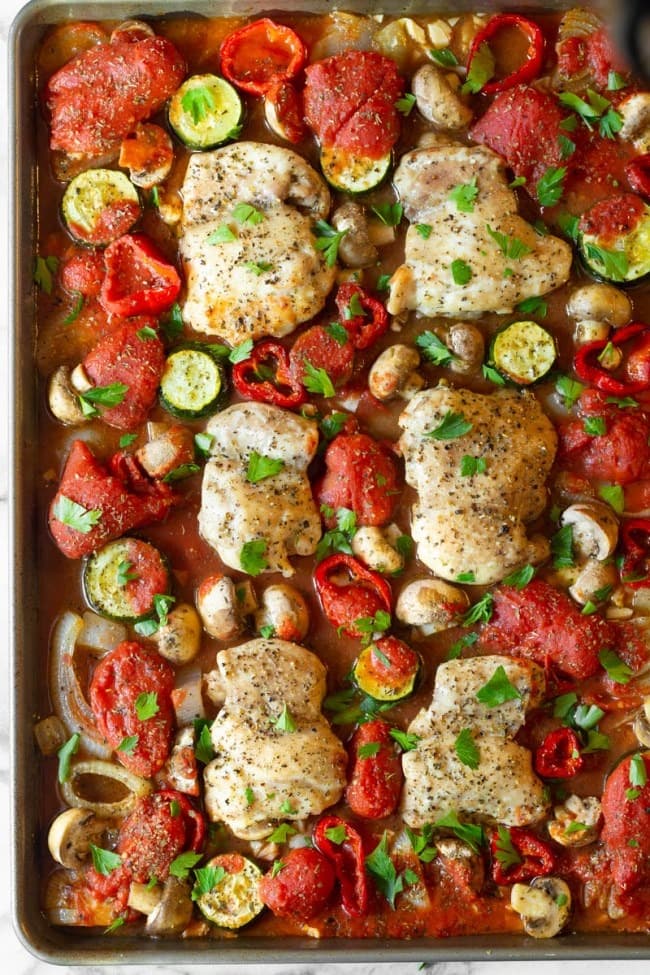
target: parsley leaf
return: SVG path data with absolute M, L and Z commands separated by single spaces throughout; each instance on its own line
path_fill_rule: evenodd
M 77 753 L 80 741 L 80 733 L 75 733 L 57 750 L 58 764 L 58 779 L 59 783 L 65 782 L 69 779 L 70 773 L 70 763 L 71 757 Z
M 487 707 L 491 708 L 499 706 L 510 700 L 521 699 L 521 692 L 510 681 L 503 666 L 499 665 L 487 683 L 477 691 L 476 698 Z
M 491 619 L 493 612 L 493 597 L 491 593 L 487 592 L 474 604 L 467 610 L 463 617 L 462 622 L 464 626 L 469 626 L 479 622 L 487 622 Z
M 122 403 L 130 387 L 123 383 L 115 383 L 105 386 L 99 386 L 91 388 L 78 394 L 78 397 L 83 414 L 90 417 L 98 415 L 98 411 L 95 407 L 97 404 L 109 407 L 113 407 Z
M 600 271 L 608 278 L 614 281 L 624 281 L 629 269 L 629 263 L 626 254 L 622 251 L 606 249 L 590 242 L 585 242 L 585 253 L 589 261 L 598 265 L 595 270 Z
M 250 455 L 248 465 L 246 476 L 247 480 L 251 483 L 257 483 L 275 475 L 284 469 L 284 461 L 280 458 L 271 458 L 260 454 L 253 450 Z
M 559 227 L 565 235 L 575 242 L 577 240 L 579 228 L 579 219 L 578 217 L 568 213 L 558 214 L 557 220 Z
M 374 616 L 362 617 L 355 620 L 354 623 L 356 630 L 365 635 L 366 642 L 369 642 L 375 632 L 384 632 L 391 627 L 391 617 L 389 613 L 384 610 L 377 610 Z M 373 654 L 379 658 L 378 654 Z
M 285 702 L 280 715 L 271 719 L 272 726 L 277 730 L 288 733 L 292 733 L 297 730 L 297 726 Z
M 447 411 L 438 426 L 423 435 L 427 438 L 438 440 L 449 440 L 458 438 L 468 433 L 472 428 L 472 423 L 466 420 L 462 413 L 455 413 L 452 411 Z
M 629 781 L 632 786 L 642 788 L 647 784 L 647 772 L 643 756 L 638 752 L 631 757 L 629 769 Z
M 465 634 L 452 644 L 447 653 L 447 660 L 452 660 L 460 658 L 463 649 L 476 643 L 478 639 L 478 633 L 473 632 L 471 633 Z
M 398 202 L 393 203 L 379 204 L 371 208 L 373 213 L 379 218 L 381 222 L 390 227 L 395 227 L 401 222 L 403 215 L 403 205 Z
M 316 237 L 315 245 L 316 249 L 323 252 L 327 266 L 332 268 L 335 264 L 337 259 L 339 246 L 342 239 L 347 233 L 347 229 L 342 231 L 337 231 L 324 220 L 319 220 L 314 225 L 313 232 Z
M 474 852 L 478 854 L 480 846 L 484 845 L 485 839 L 484 832 L 482 826 L 473 824 L 468 824 L 460 822 L 457 815 L 454 811 L 451 811 L 443 817 L 437 820 L 433 825 L 434 829 L 445 828 L 452 830 L 457 837 L 467 843 Z
M 156 692 L 142 692 L 137 698 L 135 704 L 136 715 L 140 721 L 145 721 L 150 719 L 156 715 L 159 711 Z
M 253 273 L 258 277 L 265 273 L 274 269 L 274 265 L 270 262 L 262 261 L 257 262 L 253 261 L 246 261 L 243 265 L 245 268 Z
M 428 240 L 432 234 L 433 228 L 430 224 L 419 223 L 415 225 L 416 232 L 425 240 Z
M 76 293 L 77 296 L 73 307 L 70 312 L 63 321 L 63 325 L 70 325 L 77 319 L 83 308 L 85 300 L 83 294 L 79 293 Z
M 265 218 L 264 212 L 247 203 L 242 202 L 236 205 L 232 212 L 233 218 L 239 223 L 249 223 L 252 225 L 259 225 Z
M 119 439 L 119 448 L 125 448 L 133 444 L 137 438 L 137 434 L 123 434 Z
M 458 60 L 455 54 L 448 48 L 439 48 L 437 49 L 430 49 L 429 52 L 430 58 L 440 65 L 448 68 L 458 66 Z
M 117 747 L 116 750 L 125 754 L 129 755 L 133 754 L 134 750 L 138 744 L 139 738 L 138 734 L 124 737 Z
M 505 378 L 494 368 L 487 364 L 483 364 L 482 369 L 482 373 L 485 379 L 499 386 L 505 386 Z
M 628 684 L 634 673 L 633 669 L 625 663 L 613 650 L 605 648 L 600 651 L 598 655 L 599 661 L 607 673 L 608 677 L 616 683 L 623 684 Z
M 167 316 L 161 321 L 160 326 L 166 338 L 171 341 L 181 335 L 183 330 L 183 324 L 181 306 L 177 303 L 173 304 Z
M 457 258 L 452 261 L 450 267 L 453 280 L 456 285 L 463 286 L 469 282 L 473 276 L 471 268 L 463 259 Z
M 585 388 L 583 384 L 566 375 L 561 375 L 556 379 L 555 386 L 556 391 L 560 395 L 567 410 L 571 409 L 579 398 Z
M 475 175 L 469 183 L 455 185 L 450 192 L 448 198 L 455 203 L 458 211 L 465 213 L 470 213 L 474 211 L 474 205 L 478 195 L 477 178 Z
M 619 485 L 601 485 L 598 489 L 598 493 L 599 497 L 612 507 L 615 512 L 622 514 L 625 509 L 625 500 L 623 488 Z
M 427 359 L 437 366 L 448 366 L 457 356 L 451 352 L 444 342 L 433 332 L 426 330 L 418 335 L 415 340 L 416 345 Z
M 583 427 L 586 434 L 592 437 L 596 437 L 603 436 L 607 431 L 607 427 L 605 419 L 599 416 L 587 416 L 583 422 Z
M 549 167 L 536 184 L 536 191 L 537 199 L 540 205 L 546 207 L 551 207 L 558 203 L 562 196 L 564 189 L 564 181 L 567 171 L 566 167 Z
M 268 842 L 282 844 L 286 843 L 289 837 L 296 834 L 297 830 L 288 823 L 280 823 L 271 834 L 267 838 Z
M 517 311 L 523 314 L 535 314 L 540 316 L 538 317 L 546 317 L 548 309 L 548 305 L 546 301 L 540 297 L 532 296 L 518 303 L 516 307 Z
M 475 53 L 470 62 L 465 82 L 462 86 L 461 91 L 463 94 L 472 93 L 478 93 L 490 79 L 494 77 L 495 71 L 495 60 L 489 45 L 484 41 Z
M 197 729 L 197 737 L 194 749 L 196 759 L 207 766 L 214 756 L 214 752 L 211 735 L 210 726 L 207 721 L 203 721 L 199 732 Z
M 36 256 L 33 277 L 34 282 L 48 295 L 52 293 L 53 285 L 53 275 L 57 272 L 59 264 L 59 259 L 52 255 L 44 258 L 40 256 Z
M 405 732 L 397 728 L 391 728 L 389 732 L 390 736 L 394 739 L 404 752 L 415 750 L 421 739 L 417 734 Z
M 229 363 L 236 364 L 246 360 L 250 357 L 253 347 L 253 339 L 248 339 L 231 349 L 228 354 Z
M 372 852 L 365 859 L 366 868 L 373 877 L 378 888 L 393 909 L 395 909 L 395 896 L 403 890 L 403 877 L 398 875 L 396 869 L 387 849 L 388 835 L 385 830 L 379 843 Z
M 83 534 L 88 534 L 101 519 L 103 512 L 99 509 L 87 510 L 64 495 L 60 494 L 53 508 L 53 516 L 63 524 Z
M 614 70 L 610 70 L 608 74 L 607 91 L 615 91 L 620 90 L 626 87 L 627 83 L 622 75 Z
M 485 226 L 489 234 L 497 245 L 502 255 L 507 259 L 518 260 L 527 254 L 531 251 L 531 247 L 523 243 L 519 238 L 506 235 L 491 228 L 489 224 Z
M 557 569 L 574 566 L 575 562 L 573 547 L 573 525 L 567 524 L 558 530 L 550 539 L 550 548 L 553 559 L 553 566 Z
M 346 328 L 339 321 L 334 321 L 324 328 L 325 330 L 339 345 L 344 346 L 349 340 L 350 336 Z M 365 314 L 362 308 L 361 314 Z
M 122 858 L 115 852 L 101 848 L 91 843 L 90 842 L 89 847 L 91 854 L 94 869 L 103 876 L 109 876 L 111 872 L 122 865 Z
M 191 894 L 191 900 L 196 901 L 203 895 L 210 894 L 223 880 L 228 874 L 222 865 L 214 866 L 208 865 L 194 870 L 195 882 Z
M 528 564 L 522 568 L 511 573 L 502 580 L 503 584 L 512 586 L 519 590 L 523 589 L 533 578 L 535 576 L 536 570 L 532 565 Z
M 169 874 L 180 879 L 186 879 L 189 875 L 190 870 L 202 859 L 202 853 L 195 853 L 191 851 L 187 851 L 178 855 L 171 863 L 169 867 Z
M 378 277 L 376 284 L 376 290 L 380 292 L 388 290 L 391 276 L 390 274 L 383 274 Z
M 381 746 L 379 742 L 367 742 L 359 747 L 357 751 L 357 756 L 362 759 L 370 758 L 375 756 L 379 753 Z
M 188 89 L 183 95 L 181 101 L 181 105 L 184 111 L 190 115 L 195 126 L 204 120 L 209 113 L 215 111 L 217 106 L 215 98 L 211 89 L 205 86 L 197 86 Z
M 410 114 L 416 102 L 416 98 L 414 94 L 410 93 L 407 93 L 403 96 L 395 101 L 395 107 L 399 113 L 406 117 Z
M 478 768 L 480 763 L 480 755 L 478 747 L 475 742 L 470 728 L 465 728 L 461 730 L 454 743 L 454 748 L 459 761 L 466 766 L 474 770 Z
M 460 470 L 460 474 L 462 477 L 485 473 L 487 466 L 487 460 L 483 457 L 476 457 L 469 455 L 464 455 L 461 459 Z
M 437 849 L 431 842 L 432 839 L 433 827 L 429 824 L 424 825 L 420 834 L 412 830 L 408 827 L 405 827 L 405 831 L 410 843 L 411 847 L 417 856 L 419 860 L 425 863 L 431 862 L 437 855 Z
M 326 828 L 324 831 L 326 838 L 336 845 L 341 845 L 347 840 L 347 830 L 345 825 L 339 823 L 339 825 Z
M 576 150 L 576 143 L 561 133 L 558 137 L 558 142 L 560 150 L 560 154 L 563 161 L 571 156 Z
M 510 831 L 504 826 L 500 824 L 497 827 L 497 840 L 495 846 L 495 858 L 501 865 L 504 871 L 522 862 L 522 858 L 513 845 Z
M 335 388 L 330 377 L 324 368 L 320 367 L 314 367 L 309 361 L 305 359 L 304 364 L 305 375 L 303 381 L 305 387 L 309 392 L 329 398 L 335 395 Z
M 211 245 L 229 242 L 236 240 L 237 236 L 227 224 L 222 224 L 210 233 L 206 239 L 206 242 Z
M 270 639 L 274 637 L 276 632 L 275 628 L 272 624 L 268 624 L 260 627 L 260 636 L 265 639 Z
M 249 575 L 256 576 L 263 572 L 268 566 L 268 562 L 264 557 L 267 551 L 268 544 L 266 539 L 254 539 L 244 543 L 239 556 L 241 569 Z

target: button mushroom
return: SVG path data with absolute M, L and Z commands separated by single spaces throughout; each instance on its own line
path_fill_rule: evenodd
M 511 905 L 514 911 L 521 916 L 524 931 L 532 937 L 540 939 L 553 937 L 559 933 L 568 921 L 571 907 L 571 894 L 568 885 L 560 878 L 550 876 L 548 877 L 536 877 L 529 886 L 517 883 L 513 885 L 511 892 Z
M 414 626 L 422 636 L 426 636 L 449 629 L 457 624 L 459 617 L 469 606 L 469 599 L 465 592 L 441 580 L 428 578 L 412 581 L 399 594 L 395 612 L 398 619 L 403 623 Z
M 623 120 L 623 125 L 619 134 L 619 138 L 632 142 L 636 150 L 641 154 L 650 153 L 650 92 L 635 92 L 621 101 L 616 107 Z
M 129 892 L 128 907 L 147 915 L 146 934 L 162 936 L 180 934 L 192 920 L 193 910 L 189 882 L 170 874 L 162 888 L 158 884 L 149 890 L 147 885 L 132 882 Z
M 362 526 L 355 533 L 352 539 L 352 553 L 374 571 L 387 574 L 394 574 L 404 568 L 404 560 L 402 556 L 393 546 L 380 527 L 370 526 Z
M 578 576 L 569 588 L 569 592 L 574 599 L 583 605 L 588 603 L 599 604 L 606 601 L 618 580 L 618 573 L 615 565 L 608 562 L 598 561 L 594 559 L 588 559 L 580 569 Z
M 575 340 L 577 344 L 606 339 L 609 333 L 610 326 L 616 328 L 626 324 L 631 319 L 632 307 L 629 299 L 625 293 L 609 284 L 603 283 L 591 283 L 582 286 L 573 291 L 566 307 L 567 314 L 576 321 Z
M 198 589 L 196 604 L 204 628 L 209 635 L 219 640 L 229 640 L 239 635 L 244 629 L 244 620 L 235 585 L 230 576 L 216 574 L 205 578 Z
M 56 715 L 51 715 L 37 722 L 34 728 L 34 735 L 39 749 L 44 756 L 55 756 L 59 749 L 63 746 L 70 736 L 62 720 Z
M 66 868 L 77 869 L 83 865 L 90 855 L 90 844 L 101 845 L 101 838 L 107 830 L 106 822 L 87 809 L 73 807 L 66 810 L 57 816 L 50 828 L 48 835 L 48 847 L 52 858 Z
M 633 727 L 634 733 L 642 746 L 650 748 L 650 698 L 646 698 L 642 706 L 635 716 Z
M 412 79 L 412 91 L 415 96 L 417 107 L 421 115 L 435 126 L 447 130 L 455 131 L 468 125 L 473 117 L 473 112 L 456 92 L 448 76 L 433 64 L 429 63 L 419 68 Z
M 293 586 L 286 584 L 278 584 L 267 587 L 262 594 L 260 607 L 255 613 L 255 627 L 260 634 L 265 627 L 270 627 L 269 634 L 281 639 L 300 643 L 305 637 L 309 628 L 309 611 L 304 597 L 301 592 Z
M 156 641 L 160 655 L 177 666 L 191 662 L 198 654 L 201 642 L 201 623 L 198 615 L 193 606 L 187 603 L 180 603 L 169 612 L 166 624 L 161 624 L 151 638 Z
M 373 265 L 378 259 L 378 252 L 377 248 L 370 238 L 366 213 L 362 205 L 352 201 L 348 201 L 336 209 L 332 215 L 331 222 L 336 230 L 345 234 L 339 241 L 338 257 L 347 267 L 358 268 Z
M 611 508 L 603 503 L 595 500 L 575 503 L 564 510 L 559 521 L 563 527 L 571 524 L 574 553 L 583 558 L 602 561 L 609 558 L 615 551 L 618 540 L 618 522 Z
M 398 343 L 389 347 L 380 354 L 371 367 L 368 378 L 368 385 L 370 393 L 377 399 L 383 402 L 399 396 L 405 399 L 409 399 L 424 386 L 424 379 L 417 371 L 420 364 L 420 357 L 415 348 Z
M 565 847 L 582 847 L 593 843 L 597 839 L 602 810 L 600 800 L 594 796 L 582 797 L 572 794 L 563 803 L 554 808 L 554 818 L 548 822 L 548 833 L 554 841 Z
M 481 331 L 474 325 L 468 323 L 460 322 L 451 326 L 445 338 L 446 343 L 453 357 L 449 365 L 450 370 L 457 373 L 466 374 L 476 373 L 480 371 L 484 359 L 485 349 L 485 343 Z
M 70 371 L 67 366 L 63 365 L 56 369 L 49 379 L 47 395 L 49 408 L 52 414 L 57 420 L 65 425 L 75 425 L 85 422 L 88 418 L 84 415 L 78 398 L 77 391 L 72 385 Z

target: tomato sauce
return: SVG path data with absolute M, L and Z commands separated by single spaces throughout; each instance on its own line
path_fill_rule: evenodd
M 39 291 L 36 365 L 41 381 L 38 505 L 39 624 L 42 648 L 48 648 L 55 619 L 66 610 L 85 611 L 80 559 L 64 557 L 44 527 L 71 447 L 79 435 L 102 462 L 121 450 L 123 432 L 95 417 L 82 426 L 65 426 L 55 421 L 47 406 L 47 379 L 61 365 L 73 367 L 116 333 L 109 315 L 97 300 L 97 269 L 70 240 L 57 210 L 66 183 L 90 164 L 48 147 L 48 126 L 44 117 L 39 120 L 39 256 L 74 261 L 63 283 Z M 304 934 L 304 923 L 324 937 L 417 938 L 522 931 L 520 919 L 510 906 L 510 887 L 490 880 L 488 845 L 478 852 L 488 875 L 483 884 L 459 883 L 452 864 L 443 857 L 418 858 L 408 846 L 393 851 L 395 870 L 416 872 L 392 905 L 370 877 L 368 910 L 360 917 L 345 911 L 336 893 L 306 921 L 305 910 L 266 910 L 245 930 L 252 935 L 283 937 Z M 337 394 L 332 402 L 312 398 L 319 409 L 350 410 L 356 421 L 344 434 L 354 446 L 371 436 L 372 448 L 362 450 L 362 474 L 354 472 L 354 458 L 346 457 L 328 469 L 328 456 L 345 453 L 345 438 L 327 449 L 325 440 L 308 474 L 319 504 L 353 509 L 364 525 L 395 523 L 404 537 L 410 535 L 409 514 L 416 492 L 403 482 L 396 444 L 404 399 L 379 402 L 368 391 L 368 371 L 379 354 L 397 341 L 409 345 L 433 322 L 411 314 L 357 344 L 351 329 L 354 364 L 333 338 Z M 623 683 L 610 680 L 597 662 L 599 646 L 580 644 L 577 665 L 554 669 L 547 699 L 577 690 L 583 702 L 606 705 L 597 731 L 609 739 L 608 747 L 588 751 L 569 784 L 551 779 L 546 785 L 555 804 L 570 794 L 602 796 L 607 777 L 621 756 L 644 750 L 633 733 L 633 719 L 650 689 L 650 679 L 641 675 Z M 163 552 L 172 570 L 175 601 L 193 603 L 199 583 L 211 574 L 233 574 L 199 533 L 201 471 L 171 485 L 179 498 L 164 517 L 136 530 Z M 648 931 L 650 915 L 636 910 L 607 910 L 611 893 L 602 843 L 583 848 L 554 846 L 558 874 L 567 879 L 574 898 L 569 931 Z M 553 471 L 548 508 L 532 528 L 548 535 L 556 533 L 553 508 L 567 505 L 565 484 L 573 476 L 591 497 L 609 480 L 622 445 L 611 444 L 613 458 L 604 477 L 597 472 L 604 455 L 591 444 L 572 460 L 571 422 L 584 431 L 583 413 L 568 413 L 549 377 L 534 389 L 549 415 L 564 426 L 564 470 Z M 350 687 L 347 678 L 360 651 L 359 634 L 334 628 L 314 588 L 315 559 L 295 556 L 292 583 L 305 597 L 311 617 L 307 645 L 326 664 L 330 694 Z M 187 75 L 218 71 L 221 42 L 248 21 L 243 18 L 197 18 L 178 14 L 153 21 L 155 32 L 173 45 L 187 64 Z M 360 46 L 392 22 L 341 14 L 318 16 L 291 14 L 280 19 L 301 36 L 312 62 Z M 422 670 L 415 694 L 380 716 L 401 731 L 431 699 L 436 669 L 469 630 L 457 626 L 429 636 L 397 631 L 422 656 Z M 115 24 L 59 25 L 44 40 L 37 66 L 39 91 L 42 95 L 52 74 L 78 52 L 106 43 Z M 557 371 L 569 374 L 575 350 L 572 321 L 565 308 L 573 290 L 592 281 L 576 259 L 569 282 L 544 297 L 543 327 L 554 336 L 558 349 Z M 528 609 L 546 625 L 530 656 L 546 665 L 548 631 L 567 629 L 562 607 L 568 576 L 546 564 L 534 586 L 550 585 L 563 591 L 555 609 L 562 619 L 548 619 L 549 601 L 538 594 Z M 358 830 L 366 856 L 373 852 L 385 831 L 392 838 L 404 830 L 399 811 L 382 814 L 379 821 L 356 814 L 344 802 L 326 813 L 341 814 Z M 175 226 L 165 224 L 148 190 L 138 231 L 151 237 L 162 259 L 179 267 Z M 382 245 L 378 263 L 363 270 L 362 286 L 382 300 L 386 293 L 374 289 L 404 261 L 405 221 L 400 222 L 391 241 Z M 549 703 L 530 714 L 516 741 L 535 751 L 560 723 Z M 480 370 L 459 376 L 426 361 L 421 368 L 427 387 L 443 380 L 483 394 L 496 389 Z M 566 191 L 571 213 L 583 212 L 592 191 L 602 199 L 600 177 L 592 179 L 603 159 L 596 152 L 592 174 L 579 169 Z M 412 37 L 399 33 L 391 50 L 408 92 L 414 69 L 427 59 Z M 261 98 L 247 95 L 242 139 L 282 144 L 265 123 Z M 448 20 L 448 46 L 462 69 L 476 25 L 470 14 Z M 517 30 L 499 38 L 496 54 L 500 78 L 515 70 L 527 52 Z M 395 157 L 413 148 L 431 126 L 416 111 L 400 117 Z M 44 848 L 49 822 L 62 807 L 55 790 L 56 762 L 44 760 L 42 826 Z M 165 202 L 176 202 L 188 161 L 188 151 L 175 141 L 173 168 L 160 190 Z M 209 836 L 209 856 L 239 851 L 251 856 L 249 845 L 217 827 Z M 520 185 L 516 188 L 521 214 L 530 221 L 553 220 L 557 210 L 541 207 Z M 632 306 L 631 321 L 650 322 L 650 291 L 647 280 L 628 293 Z M 398 577 L 388 579 L 393 596 L 411 581 L 429 573 L 414 554 Z M 196 662 L 207 674 L 224 644 L 203 633 Z M 536 17 L 546 36 L 545 73 L 550 71 L 559 18 L 545 15 Z M 364 205 L 380 209 L 396 200 L 389 180 L 363 198 Z M 487 346 L 505 318 L 488 312 L 478 319 Z M 318 170 L 319 148 L 311 135 L 294 148 Z M 638 405 L 612 418 L 621 428 L 639 425 Z M 169 414 L 157 403 L 145 411 L 149 423 L 170 424 Z M 376 467 L 373 452 L 381 459 L 384 492 L 366 480 Z M 471 95 L 475 124 L 493 100 Z M 463 656 L 489 652 L 493 644 L 481 637 L 476 645 L 465 645 Z M 535 171 L 535 150 L 528 144 L 519 150 L 529 173 Z M 333 726 L 347 746 L 356 728 L 350 722 Z M 314 355 L 328 348 L 322 336 L 302 341 Z M 342 315 L 332 292 L 323 325 Z M 139 415 L 136 423 L 123 427 L 138 434 L 134 449 L 147 439 Z M 589 632 L 610 632 L 599 607 Z M 308 323 L 280 342 L 287 349 L 313 326 Z M 39 708 L 42 718 L 52 711 L 45 679 Z M 257 590 L 282 578 L 264 575 L 252 581 Z M 193 434 L 205 430 L 205 420 L 183 420 Z M 634 612 L 634 617 L 650 616 L 647 595 Z M 87 891 L 72 884 L 72 897 L 86 904 Z M 335 529 L 336 516 L 325 513 L 323 531 Z M 567 646 L 558 636 L 553 645 L 559 661 Z M 423 32 L 437 20 L 431 17 L 415 19 Z M 197 921 L 190 933 L 207 934 L 209 926 Z M 453 137 L 466 144 L 471 141 L 466 127 Z M 469 586 L 468 595 L 476 602 L 484 589 Z M 602 154 L 617 153 L 619 144 L 605 143 Z M 622 641 L 614 648 L 624 663 L 628 660 Z M 228 402 L 242 402 L 243 396 L 231 388 Z M 627 142 L 619 150 L 624 162 L 632 152 Z M 548 840 L 543 823 L 530 828 Z M 629 664 L 643 671 L 643 654 Z M 148 120 L 165 125 L 164 111 Z M 602 74 L 603 45 L 599 45 L 598 74 Z M 208 719 L 215 717 L 216 706 L 207 701 Z M 618 830 L 633 839 L 627 821 Z M 586 618 L 575 610 L 576 630 Z M 634 493 L 635 483 L 626 485 L 626 499 Z M 179 667 L 175 679 L 181 680 L 188 669 Z M 394 754 L 381 763 L 392 769 Z M 117 166 L 111 158 L 95 165 Z M 205 340 L 186 331 L 182 338 Z M 357 765 L 354 782 L 364 778 Z M 75 315 L 79 292 L 85 296 Z M 628 592 L 624 608 L 634 605 Z M 46 673 L 46 649 L 40 663 Z M 582 669 L 583 652 L 590 664 Z M 92 659 L 86 677 L 92 680 Z

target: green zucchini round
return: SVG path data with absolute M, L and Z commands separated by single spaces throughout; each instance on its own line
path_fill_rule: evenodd
M 130 230 L 140 217 L 142 208 L 138 190 L 124 173 L 118 170 L 98 168 L 85 170 L 72 179 L 66 188 L 61 203 L 61 211 L 64 222 L 71 235 L 80 242 L 100 246 L 107 245 Z
M 238 929 L 249 923 L 265 908 L 259 896 L 258 886 L 262 873 L 255 863 L 240 854 L 231 853 L 214 856 L 203 869 L 210 868 L 216 870 L 218 878 L 210 890 L 200 890 L 195 887 L 192 895 L 205 918 L 212 923 L 220 927 L 230 929 Z
M 243 117 L 243 104 L 235 88 L 220 76 L 209 74 L 193 75 L 186 80 L 169 100 L 167 111 L 168 122 L 176 136 L 189 148 L 199 150 L 212 149 L 234 139 L 240 134 Z
M 491 344 L 489 364 L 493 365 L 504 378 L 520 386 L 530 385 L 540 380 L 549 373 L 557 357 L 557 351 L 554 339 L 548 331 L 533 321 L 518 321 L 505 326 L 496 333 Z
M 227 388 L 226 374 L 220 358 L 212 352 L 208 346 L 198 343 L 187 343 L 173 349 L 167 357 L 160 384 L 160 403 L 174 417 L 185 420 L 198 419 L 212 415 L 224 404 Z
M 405 644 L 395 638 L 389 637 L 377 641 L 382 645 L 372 644 L 363 649 L 353 666 L 352 673 L 353 681 L 361 692 L 377 701 L 395 703 L 406 699 L 414 693 L 420 678 L 422 667 L 421 660 L 418 654 Z
M 171 576 L 165 556 L 153 544 L 137 538 L 124 537 L 108 543 L 87 558 L 83 569 L 83 587 L 86 600 L 91 609 L 100 615 L 109 619 L 126 623 L 133 623 L 147 618 L 155 612 L 154 596 L 171 594 Z
M 387 177 L 392 165 L 392 154 L 388 153 L 378 159 L 372 159 L 355 155 L 344 150 L 333 147 L 328 148 L 322 147 L 320 154 L 320 164 L 323 175 L 329 184 L 336 190 L 353 194 L 361 194 L 377 188 Z
M 639 283 L 650 274 L 650 207 L 634 194 L 624 193 L 595 204 L 581 218 L 577 242 L 581 261 L 588 273 L 600 280 L 621 286 Z

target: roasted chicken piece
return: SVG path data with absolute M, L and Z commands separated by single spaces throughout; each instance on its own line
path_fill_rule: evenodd
M 276 639 L 255 639 L 237 647 L 221 651 L 216 658 L 226 694 L 225 703 L 212 725 L 211 733 L 215 756 L 205 770 L 205 803 L 211 821 L 224 821 L 238 837 L 256 840 L 268 836 L 280 820 L 297 820 L 318 814 L 339 800 L 345 786 L 346 753 L 319 710 L 326 691 L 326 669 L 314 654 L 299 645 Z
M 264 563 L 260 571 L 280 571 L 287 577 L 294 572 L 288 556 L 313 554 L 321 535 L 321 520 L 313 499 L 306 470 L 318 446 L 317 424 L 275 406 L 248 402 L 233 405 L 211 419 L 206 429 L 212 438 L 211 457 L 204 469 L 199 525 L 200 533 L 217 551 L 223 562 L 234 569 L 248 571 L 245 547 L 256 549 L 256 557 Z M 277 472 L 256 481 L 250 466 L 255 456 L 277 467 Z
M 418 149 L 403 155 L 395 174 L 394 182 L 410 226 L 406 234 L 405 261 L 391 277 L 388 310 L 394 316 L 413 309 L 424 315 L 458 317 L 488 312 L 509 313 L 522 299 L 545 294 L 566 282 L 571 270 L 572 250 L 567 243 L 551 235 L 541 236 L 517 213 L 517 196 L 508 186 L 504 162 L 488 148 L 451 143 Z M 425 239 L 416 228 L 424 223 L 434 229 Z M 464 187 L 466 202 L 459 204 L 458 198 Z
M 249 338 L 286 335 L 320 311 L 334 282 L 336 271 L 315 247 L 314 222 L 329 215 L 330 194 L 324 181 L 301 156 L 283 147 L 252 142 L 238 142 L 212 152 L 191 154 L 182 190 L 183 200 L 182 234 L 180 248 L 188 291 L 182 314 L 187 325 L 197 331 L 218 335 L 234 347 Z
M 487 395 L 441 386 L 416 393 L 398 420 L 403 430 L 399 443 L 405 462 L 405 478 L 419 494 L 412 510 L 411 530 L 419 559 L 439 577 L 452 581 L 469 572 L 477 585 L 498 582 L 514 568 L 530 563 L 535 564 L 549 557 L 548 541 L 541 536 L 527 537 L 525 525 L 542 513 L 547 499 L 545 481 L 554 460 L 558 440 L 552 422 L 546 417 L 534 396 L 526 391 L 503 390 Z M 485 470 L 468 476 L 461 475 L 461 462 L 464 455 L 485 459 Z M 438 438 L 432 433 L 458 415 L 462 434 L 449 438 Z
M 429 708 L 421 710 L 407 730 L 421 738 L 415 749 L 404 753 L 402 758 L 405 781 L 402 797 L 402 814 L 408 826 L 417 828 L 436 821 L 450 812 L 511 826 L 520 826 L 540 821 L 547 809 L 543 784 L 533 772 L 531 752 L 513 741 L 513 736 L 523 723 L 527 710 L 541 703 L 544 697 L 545 683 L 543 670 L 534 663 L 498 656 L 444 662 L 438 669 L 433 697 Z M 497 688 L 510 684 L 512 696 L 500 704 Z M 493 689 L 483 690 L 491 681 Z

